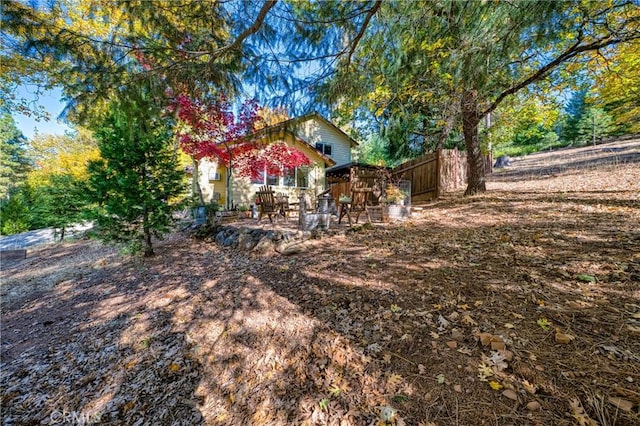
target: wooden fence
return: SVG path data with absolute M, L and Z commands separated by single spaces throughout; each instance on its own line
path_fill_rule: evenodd
M 467 154 L 456 149 L 448 150 L 440 149 L 433 153 L 427 154 L 419 158 L 401 164 L 392 171 L 394 178 L 411 181 L 412 203 L 435 199 L 445 193 L 465 188 L 467 179 Z M 492 157 L 490 153 L 485 159 L 485 167 L 486 173 L 491 173 L 492 167 Z

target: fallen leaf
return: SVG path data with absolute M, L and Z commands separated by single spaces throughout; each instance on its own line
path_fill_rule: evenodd
M 513 352 L 510 351 L 505 349 L 503 350 L 499 350 L 498 352 L 503 356 L 506 361 L 512 361 L 513 357 Z
M 385 406 L 381 408 L 380 414 L 380 418 L 385 424 L 387 423 L 391 423 L 395 422 L 397 415 L 397 410 L 392 407 L 388 406 Z
M 180 366 L 179 365 L 175 363 L 171 363 L 168 367 L 170 371 L 175 372 L 179 371 L 180 370 Z
M 445 382 L 445 378 L 444 374 L 438 374 L 436 377 L 438 385 L 439 384 L 444 384 Z
M 471 318 L 471 316 L 467 314 L 464 314 L 461 320 L 462 323 L 468 325 L 473 326 L 477 325 L 477 322 Z
M 595 276 L 590 275 L 586 274 L 581 274 L 577 276 L 577 279 L 580 281 L 594 283 L 597 281 Z
M 570 401 L 570 406 L 572 411 L 572 415 L 577 421 L 580 426 L 598 426 L 598 424 L 585 413 L 583 407 L 578 399 L 573 399 L 575 400 Z
M 509 399 L 516 401 L 518 400 L 517 394 L 514 390 L 510 389 L 506 389 L 506 390 L 502 392 L 502 395 Z
M 483 332 L 485 333 L 480 333 L 478 337 L 480 338 L 481 343 L 483 346 L 487 346 L 490 344 L 493 337 L 493 335 L 489 333 Z
M 422 364 L 418 364 L 418 370 L 420 375 L 424 375 L 426 372 L 426 367 Z
M 491 349 L 494 350 L 505 350 L 506 348 L 506 346 L 504 342 L 499 338 L 498 339 L 492 340 L 491 343 Z
M 462 393 L 462 386 L 460 385 L 454 385 L 453 388 L 455 392 Z
M 544 318 L 541 318 L 536 321 L 536 323 L 545 331 L 547 331 L 550 325 L 550 323 L 548 319 Z
M 457 341 L 460 341 L 464 339 L 464 337 L 463 333 L 456 329 L 453 329 L 451 332 L 451 338 Z
M 617 397 L 609 397 L 609 402 L 616 407 L 623 411 L 627 412 L 631 412 L 634 406 L 633 402 Z
M 569 343 L 575 339 L 575 336 L 563 333 L 558 330 L 556 330 L 555 339 L 556 343 L 564 344 L 568 344 Z
M 481 381 L 487 381 L 487 378 L 493 375 L 494 373 L 492 367 L 488 365 L 484 362 L 482 362 L 478 367 L 478 376 Z
M 515 327 L 516 326 L 511 323 L 505 323 L 505 328 L 510 329 L 514 329 Z
M 540 409 L 541 407 L 540 403 L 539 403 L 536 401 L 531 401 L 526 405 L 526 409 L 530 411 L 536 411 Z
M 527 380 L 523 380 L 522 384 L 527 392 L 533 395 L 534 394 L 537 392 L 537 386 L 533 384 L 532 384 Z
M 457 347 L 457 342 L 454 340 L 450 341 L 447 341 L 446 344 L 449 348 L 454 349 L 458 348 Z
M 490 387 L 494 390 L 499 390 L 505 387 L 498 382 L 494 381 L 490 381 L 489 383 Z
M 401 375 L 397 374 L 391 374 L 388 379 L 387 382 L 389 386 L 394 386 L 400 383 L 403 379 Z

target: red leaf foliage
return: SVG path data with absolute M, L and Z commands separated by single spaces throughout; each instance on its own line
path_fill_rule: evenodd
M 281 175 L 292 168 L 312 164 L 303 152 L 282 142 L 273 143 L 264 148 L 253 140 L 246 138 L 256 131 L 256 125 L 263 119 L 258 115 L 259 107 L 255 100 L 245 101 L 240 108 L 237 119 L 230 104 L 224 96 L 220 96 L 213 102 L 205 102 L 182 95 L 178 95 L 169 109 L 176 111 L 179 121 L 178 140 L 183 151 L 195 160 L 206 158 L 216 160 L 233 170 L 239 176 L 256 178 L 265 170 L 272 175 Z

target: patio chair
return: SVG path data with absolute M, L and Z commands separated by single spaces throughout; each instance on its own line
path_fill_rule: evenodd
M 278 209 L 279 214 L 283 216 L 287 223 L 288 215 L 290 210 L 289 197 L 287 194 L 282 193 L 278 193 L 275 195 L 276 205 Z
M 352 224 L 352 214 L 355 215 L 355 223 L 358 223 L 360 215 L 364 212 L 366 215 L 369 223 L 371 223 L 371 218 L 368 209 L 368 201 L 372 189 L 361 185 L 354 185 L 351 189 L 351 196 L 349 200 L 340 202 L 340 213 L 338 223 L 340 224 L 343 217 L 347 215 L 350 227 Z
M 271 187 L 266 186 L 262 186 L 259 191 L 255 192 L 259 203 L 259 207 L 258 222 L 262 219 L 263 215 L 267 215 L 271 223 L 273 222 L 272 216 L 276 216 L 276 221 L 278 215 L 283 215 L 281 207 L 276 200 L 275 194 Z

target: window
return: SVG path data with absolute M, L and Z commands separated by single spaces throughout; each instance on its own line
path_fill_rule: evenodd
M 283 178 L 283 185 L 285 186 L 292 187 L 307 188 L 309 181 L 309 167 L 301 167 L 293 169 L 286 172 Z
M 212 170 L 210 170 L 208 174 L 208 180 L 211 181 L 217 181 L 221 180 L 221 178 L 220 173 L 216 172 L 215 172 Z
M 256 178 L 252 178 L 251 181 L 252 184 L 263 185 L 265 184 L 265 170 L 258 172 L 258 176 Z
M 301 167 L 296 169 L 296 180 L 297 186 L 301 188 L 305 188 L 309 186 L 309 171 L 310 171 L 309 167 Z
M 267 178 L 267 185 L 270 186 L 277 186 L 279 183 L 279 177 L 276 175 L 268 175 Z
M 266 183 L 265 180 L 265 174 L 266 176 L 265 170 L 258 172 L 258 176 L 256 178 L 252 178 L 251 181 L 252 184 L 260 185 L 277 186 L 279 185 L 279 176 L 275 175 L 267 175 L 266 178 Z
M 318 151 L 328 156 L 331 156 L 332 152 L 332 147 L 330 144 L 322 143 L 316 143 L 315 146 Z
M 296 170 L 295 168 L 286 171 L 283 177 L 283 185 L 286 186 L 291 187 L 295 187 L 296 185 Z

